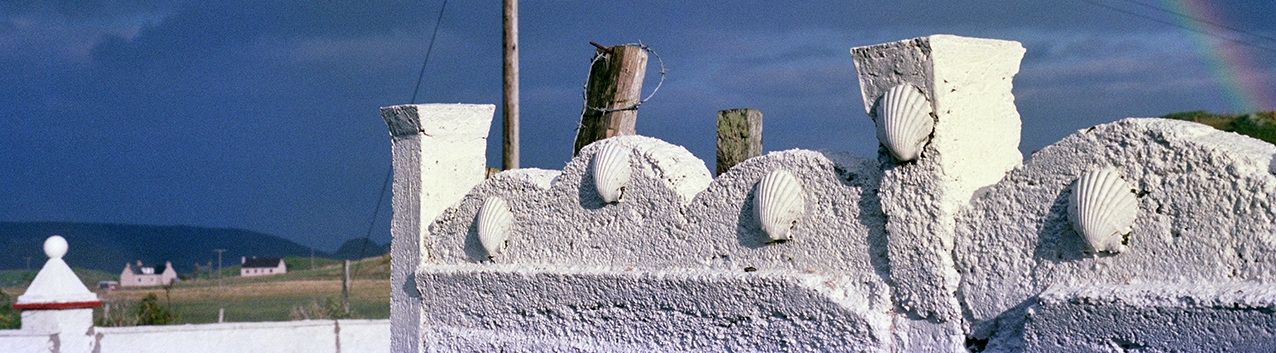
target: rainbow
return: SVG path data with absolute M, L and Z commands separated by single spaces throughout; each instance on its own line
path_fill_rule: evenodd
M 1262 72 L 1256 68 L 1252 60 L 1254 56 L 1248 49 L 1237 43 L 1216 38 L 1234 38 L 1232 34 L 1218 27 L 1206 23 L 1228 23 L 1212 0 L 1162 0 L 1169 10 L 1201 20 L 1195 21 L 1183 16 L 1176 17 L 1182 27 L 1190 29 L 1187 33 L 1192 39 L 1198 53 L 1206 63 L 1230 102 L 1234 113 L 1244 113 L 1273 109 L 1272 95 L 1269 91 Z

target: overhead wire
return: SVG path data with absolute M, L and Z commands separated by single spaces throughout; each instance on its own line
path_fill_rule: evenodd
M 415 104 L 417 95 L 423 80 L 425 70 L 436 39 L 442 18 L 448 1 L 444 0 L 438 14 L 428 47 L 418 77 L 413 93 L 412 97 L 409 101 L 410 104 Z
M 1207 24 L 1216 27 L 1247 35 L 1258 38 L 1264 39 L 1269 41 L 1276 42 L 1276 37 L 1272 37 L 1246 30 L 1237 28 L 1224 24 L 1196 17 L 1156 6 L 1133 0 L 1123 0 L 1123 1 L 1172 15 L 1192 21 Z
M 1269 47 L 1240 40 L 1226 37 L 1213 33 L 1167 21 L 1143 14 L 1115 7 L 1105 4 L 1089 0 L 1078 0 L 1083 2 L 1129 15 L 1138 17 L 1159 23 L 1179 28 L 1212 37 L 1225 41 L 1269 52 L 1276 53 L 1276 49 Z M 1200 22 L 1200 20 L 1190 16 L 1183 15 L 1192 20 Z
M 414 104 L 418 95 L 429 59 L 432 52 L 448 1 L 444 0 L 437 15 L 434 27 L 420 71 L 409 103 Z M 366 253 L 371 234 L 375 227 L 375 223 L 384 200 L 384 196 L 389 185 L 392 179 L 393 171 L 393 165 L 391 165 L 384 178 L 382 187 L 378 195 L 378 199 L 369 222 L 369 226 L 362 243 L 359 254 L 355 259 L 360 261 Z

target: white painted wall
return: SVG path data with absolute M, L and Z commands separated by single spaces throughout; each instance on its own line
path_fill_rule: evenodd
M 1266 351 L 1276 350 L 1276 331 L 1270 328 L 1276 317 L 1276 282 L 1276 208 L 1276 178 L 1272 174 L 1276 145 L 1190 122 L 1151 118 L 1128 119 L 1083 129 L 1035 153 L 1033 158 L 976 197 L 960 216 L 955 258 L 958 271 L 962 273 L 962 296 L 972 337 L 989 340 L 989 347 L 1039 347 L 1051 337 L 1087 331 L 1086 337 L 1067 341 L 1072 350 L 1107 351 L 1123 345 L 1154 350 L 1195 351 L 1189 347 L 1219 347 L 1208 351 L 1229 351 L 1230 342 L 1267 341 Z M 1128 239 L 1128 250 L 1117 254 L 1094 254 L 1067 221 L 1067 206 L 1077 178 L 1087 170 L 1112 166 L 1137 190 L 1138 215 Z M 1176 324 L 1175 335 L 1159 327 L 1171 322 Z M 1206 337 L 1187 332 L 1212 332 Z M 1253 334 L 1246 328 L 1264 328 Z M 1217 290 L 1235 287 L 1235 292 Z
M 184 352 L 188 353 L 259 352 L 335 353 L 346 352 L 390 352 L 390 320 L 316 320 L 312 321 L 299 321 L 120 327 L 92 327 L 62 334 L 88 335 L 82 347 L 71 347 L 56 333 L 43 333 L 33 327 L 16 330 L 0 330 L 0 352 L 26 353 L 45 352 L 91 352 L 100 353 L 123 352 Z M 66 322 L 81 322 L 76 318 L 67 318 Z
M 60 345 L 60 340 L 57 333 L 44 333 L 28 330 L 0 330 L 0 352 L 29 352 L 33 353 L 40 352 L 54 352 L 55 345 Z
M 491 105 L 457 104 L 420 104 L 386 107 L 380 110 L 391 135 L 394 173 L 392 206 L 394 213 L 391 228 L 391 320 L 394 324 L 391 341 L 394 352 L 418 352 L 421 348 L 419 329 L 421 317 L 421 304 L 419 291 L 414 288 L 413 276 L 422 259 L 430 254 L 423 242 L 428 236 L 427 223 L 445 209 L 453 205 L 469 190 L 484 179 L 486 172 L 485 151 L 487 134 L 495 107 Z
M 431 222 L 424 243 L 429 252 L 414 275 L 421 302 L 420 336 L 427 350 L 450 351 L 1002 351 L 1229 351 L 1271 351 L 1276 349 L 1276 238 L 1275 146 L 1194 123 L 1154 119 L 1129 119 L 1082 130 L 1022 161 L 1017 152 L 1019 121 L 1009 89 L 1024 49 L 1017 43 L 934 35 L 854 51 L 868 109 L 883 91 L 902 81 L 923 86 L 936 108 L 934 137 L 916 162 L 872 161 L 839 153 L 795 150 L 772 153 L 743 162 L 714 181 L 702 163 L 680 147 L 642 136 L 617 137 L 589 145 L 560 172 L 530 169 L 503 172 L 482 183 Z M 1125 253 L 1092 255 L 1065 216 L 1072 184 L 1082 172 L 1099 167 L 1115 167 L 1138 189 L 1139 213 Z M 806 213 L 794 224 L 792 241 L 768 244 L 754 214 L 755 185 L 767 172 L 784 168 L 801 181 Z M 632 179 L 619 203 L 603 203 L 593 184 L 593 157 L 607 143 L 631 148 Z M 505 251 L 490 257 L 478 240 L 476 215 L 485 198 L 503 197 L 515 217 Z

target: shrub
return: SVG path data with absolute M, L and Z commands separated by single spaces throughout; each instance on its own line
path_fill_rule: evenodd
M 12 308 L 14 300 L 12 297 L 0 290 L 0 329 L 19 329 L 21 326 L 21 317 L 20 313 Z
M 149 293 L 139 302 L 136 313 L 137 317 L 137 325 L 165 325 L 173 322 L 173 316 L 169 309 L 161 305 L 158 301 L 157 295 L 153 293 Z
M 325 302 L 321 305 L 317 299 L 313 299 L 309 305 L 294 306 L 290 311 L 290 317 L 294 320 L 310 320 L 333 319 L 348 319 L 357 317 L 353 311 L 346 310 L 340 301 L 332 298 L 325 298 Z

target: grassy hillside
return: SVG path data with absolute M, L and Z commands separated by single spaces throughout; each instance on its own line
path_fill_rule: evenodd
M 237 229 L 195 227 L 53 222 L 0 222 L 0 243 L 8 250 L 0 255 L 0 269 L 26 269 L 26 258 L 31 257 L 31 268 L 36 270 L 46 257 L 42 250 L 42 244 L 48 236 L 56 234 L 64 237 L 71 247 L 64 260 L 73 266 L 119 273 L 125 264 L 140 260 L 149 265 L 161 265 L 170 260 L 180 274 L 191 272 L 195 263 L 204 264 L 211 260 L 216 265 L 217 255 L 212 249 L 226 249 L 223 258 L 225 264 L 237 263 L 241 256 L 307 256 L 311 254 L 311 248 L 273 235 Z M 315 252 L 322 257 L 328 254 L 321 252 Z
M 238 266 L 225 268 L 221 279 L 206 274 L 180 282 L 170 287 L 133 288 L 110 291 L 96 290 L 95 285 L 99 279 L 116 279 L 118 275 L 97 271 L 76 270 L 78 275 L 112 308 L 108 317 L 105 306 L 95 309 L 94 315 L 99 325 L 118 326 L 136 324 L 138 303 L 149 294 L 155 294 L 160 305 L 171 313 L 173 324 L 217 322 L 218 308 L 224 308 L 226 322 L 278 321 L 350 317 L 355 318 L 380 319 L 389 318 L 389 271 L 390 259 L 389 254 L 353 262 L 351 267 L 353 280 L 350 297 L 350 312 L 346 313 L 340 306 L 342 268 L 340 260 L 315 258 L 316 269 L 310 270 L 310 257 L 291 257 L 285 259 L 290 271 L 282 275 L 250 278 L 238 277 Z M 23 293 L 29 281 L 24 282 L 26 271 L 2 271 L 0 278 L 18 285 L 3 284 L 0 290 L 14 298 Z M 28 275 L 34 278 L 34 270 Z
M 1271 143 L 1276 144 L 1276 120 L 1271 111 L 1245 114 L 1211 114 L 1206 111 L 1193 111 L 1189 112 L 1174 113 L 1162 116 L 1162 118 L 1191 121 L 1209 125 L 1220 130 L 1234 132 L 1252 137 Z
M 207 274 L 209 265 L 216 267 L 218 256 L 213 249 L 226 249 L 222 255 L 223 267 L 229 268 L 239 263 L 240 258 L 245 256 L 306 258 L 305 262 L 288 262 L 291 268 L 310 268 L 309 256 L 313 255 L 319 258 L 352 259 L 374 256 L 387 253 L 389 248 L 374 241 L 356 238 L 347 241 L 333 253 L 314 251 L 309 247 L 273 235 L 237 229 L 197 227 L 53 222 L 0 222 L 0 246 L 9 251 L 0 253 L 0 270 L 37 269 L 46 257 L 42 250 L 42 244 L 48 236 L 57 234 L 67 239 L 70 249 L 65 259 L 70 265 L 118 274 L 125 264 L 140 260 L 151 266 L 159 266 L 170 260 L 178 273 L 184 275 L 196 272 Z
M 25 288 L 34 279 L 39 270 L 4 270 L 0 272 L 0 288 L 12 288 L 16 287 Z M 97 270 L 78 268 L 72 268 L 73 272 L 85 283 L 86 287 L 92 288 L 96 287 L 97 282 L 103 280 L 118 280 L 119 273 L 109 273 Z

